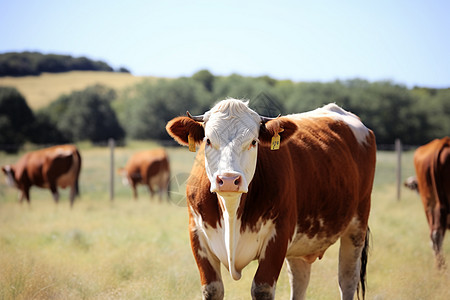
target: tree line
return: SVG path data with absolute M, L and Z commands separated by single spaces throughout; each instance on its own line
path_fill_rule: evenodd
M 247 77 L 236 74 L 228 76 L 215 76 L 207 70 L 202 70 L 189 77 L 173 79 L 161 79 L 157 81 L 143 81 L 122 91 L 116 91 L 107 87 L 97 85 L 66 95 L 61 96 L 46 107 L 34 112 L 28 106 L 23 96 L 15 88 L 0 87 L 0 145 L 18 145 L 9 151 L 15 151 L 25 142 L 44 144 L 85 141 L 102 142 L 110 138 L 122 141 L 129 139 L 150 139 L 164 141 L 171 140 L 165 130 L 165 124 L 173 117 L 184 114 L 188 110 L 193 114 L 201 114 L 206 111 L 217 101 L 229 97 L 248 99 L 250 106 L 262 115 L 271 116 L 308 111 L 332 102 L 358 115 L 365 124 L 375 132 L 378 144 L 393 144 L 396 138 L 400 138 L 405 144 L 420 145 L 434 139 L 450 134 L 450 89 L 409 88 L 389 81 L 371 82 L 360 79 L 323 83 L 319 82 L 295 82 L 288 80 L 276 80 L 268 76 L 256 77 Z
M 103 61 L 97 61 L 84 57 L 73 57 L 69 55 L 48 54 L 44 54 L 37 52 L 10 52 L 6 53 L 0 54 L 0 76 L 21 76 L 38 75 L 44 72 L 55 73 L 73 71 L 105 71 L 110 72 L 114 71 L 113 68 Z M 126 68 L 122 67 L 117 72 L 129 72 Z

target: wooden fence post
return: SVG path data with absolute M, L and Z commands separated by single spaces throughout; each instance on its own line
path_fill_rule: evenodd
M 114 139 L 110 138 L 108 141 L 108 143 L 110 150 L 110 201 L 113 201 L 114 199 L 114 153 L 115 143 Z
M 397 167 L 396 171 L 397 183 L 397 200 L 400 200 L 401 196 L 402 176 L 401 168 L 402 169 L 401 161 L 402 151 L 402 147 L 401 140 L 397 138 L 395 141 L 395 149 L 397 156 Z

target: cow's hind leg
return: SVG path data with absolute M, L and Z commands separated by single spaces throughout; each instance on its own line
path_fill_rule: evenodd
M 340 239 L 339 264 L 339 283 L 341 294 L 341 300 L 353 300 L 358 287 L 359 282 L 361 281 L 362 287 L 362 294 L 364 299 L 365 285 L 365 273 L 367 260 L 368 242 L 368 235 L 369 233 L 358 228 L 359 229 L 348 230 Z
M 300 258 L 286 258 L 287 263 L 289 279 L 291 287 L 291 300 L 300 300 L 305 299 L 306 294 L 306 290 L 309 283 L 311 267 L 311 264 L 307 262 Z
M 433 249 L 435 253 L 436 267 L 439 269 L 445 268 L 445 260 L 444 256 L 442 252 L 442 247 L 446 229 L 447 225 L 447 210 L 439 205 L 437 205 L 434 211 L 433 217 L 434 221 L 431 231 L 431 238 Z
M 69 198 L 70 200 L 70 206 L 72 209 L 74 201 L 74 200 L 78 193 L 77 190 L 78 190 L 76 186 L 74 185 L 72 186 L 71 186 Z
M 150 195 L 151 200 L 154 196 L 155 192 L 155 191 L 152 186 L 150 182 L 149 181 L 148 188 Z
M 444 230 L 440 228 L 441 229 L 434 230 L 432 231 L 431 236 L 432 244 L 435 255 L 436 266 L 439 270 L 445 267 L 445 259 L 442 252 L 442 247 L 444 234 Z

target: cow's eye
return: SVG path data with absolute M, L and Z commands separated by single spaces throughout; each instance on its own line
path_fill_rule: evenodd
M 211 144 L 211 143 L 210 139 L 208 139 L 207 138 L 206 143 L 209 147 Z
M 257 140 L 256 139 L 252 141 L 251 144 L 250 144 L 248 149 L 250 150 L 251 148 L 255 148 L 257 144 Z

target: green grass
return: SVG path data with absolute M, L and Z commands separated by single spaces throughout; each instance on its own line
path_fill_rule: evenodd
M 49 191 L 35 188 L 31 192 L 31 205 L 17 203 L 17 191 L 5 185 L 4 176 L 0 174 L 0 299 L 201 299 L 199 278 L 189 244 L 187 226 L 187 210 L 181 199 L 161 203 L 156 199 L 150 199 L 146 189 L 140 186 L 138 202 L 133 200 L 130 188 L 122 185 L 117 175 L 115 179 L 116 198 L 110 203 L 108 191 L 109 173 L 109 149 L 82 144 L 80 148 L 83 159 L 83 167 L 80 179 L 81 198 L 77 200 L 73 209 L 69 209 L 68 190 L 63 191 L 59 205 L 54 204 Z M 395 154 L 379 151 L 370 222 L 372 233 L 372 246 L 369 259 L 367 299 L 450 299 L 450 270 L 439 272 L 435 269 L 425 218 L 419 197 L 415 193 L 402 189 L 401 201 L 396 200 L 395 171 Z M 325 254 L 322 260 L 313 264 L 311 280 L 308 291 L 308 299 L 339 299 L 337 279 L 337 261 L 338 245 L 334 245 Z M 257 265 L 254 261 L 243 272 L 243 279 L 234 282 L 223 269 L 226 299 L 250 299 L 251 282 Z M 173 175 L 189 173 L 195 156 L 185 148 L 168 148 Z M 126 148 L 116 148 L 115 156 L 116 168 L 124 165 L 129 155 L 136 151 L 157 146 L 153 143 L 141 142 L 130 142 Z M 290 293 L 287 275 L 284 267 L 277 285 L 276 299 L 288 299 Z M 404 178 L 412 174 L 412 151 L 403 156 Z M 19 156 L 0 153 L 0 165 L 16 161 Z M 444 246 L 446 259 L 450 263 L 450 237 L 446 238 Z

